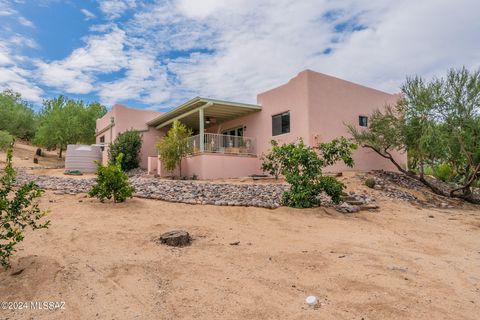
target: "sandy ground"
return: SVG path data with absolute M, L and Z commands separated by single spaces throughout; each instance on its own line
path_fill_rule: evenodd
M 14 145 L 13 162 L 15 167 L 55 167 L 64 166 L 64 158 L 60 159 L 56 151 L 47 151 L 44 149 L 42 149 L 44 155 L 38 158 L 38 164 L 35 164 L 33 161 L 37 147 L 30 144 L 21 140 L 17 140 Z M 0 151 L 0 163 L 2 166 L 5 162 L 6 156 L 5 152 Z
M 51 228 L 29 233 L 12 261 L 12 269 L 0 272 L 0 301 L 65 301 L 65 309 L 56 311 L 0 310 L 0 318 L 21 319 L 191 319 L 477 319 L 480 308 L 480 217 L 478 207 L 445 210 L 416 208 L 405 202 L 380 200 L 381 211 L 346 215 L 322 208 L 299 210 L 285 208 L 273 209 L 189 205 L 134 198 L 122 204 L 102 203 L 82 196 L 58 196 L 48 192 L 42 201 L 42 207 L 50 209 Z M 162 233 L 174 229 L 186 229 L 195 239 L 190 247 L 172 248 L 157 244 L 154 240 Z M 319 298 L 320 304 L 316 309 L 306 306 L 303 299 L 312 294 Z M 239 246 L 229 244 L 240 240 Z

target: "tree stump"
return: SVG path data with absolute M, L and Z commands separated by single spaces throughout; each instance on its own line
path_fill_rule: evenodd
M 162 244 L 166 244 L 166 245 L 179 247 L 189 245 L 191 241 L 191 238 L 188 232 L 181 230 L 175 230 L 164 233 L 160 237 L 160 243 Z

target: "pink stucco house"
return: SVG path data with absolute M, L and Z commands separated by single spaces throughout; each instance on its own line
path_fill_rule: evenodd
M 306 69 L 285 84 L 257 95 L 257 104 L 248 104 L 197 97 L 165 113 L 128 108 L 120 105 L 115 105 L 110 112 L 97 121 L 97 143 L 108 144 L 119 133 L 131 128 L 143 131 L 143 144 L 141 154 L 141 167 L 163 176 L 167 175 L 158 158 L 155 144 L 167 132 L 173 121 L 178 120 L 193 128 L 194 134 L 189 140 L 191 155 L 182 161 L 182 174 L 189 176 L 195 175 L 200 179 L 211 179 L 248 176 L 254 174 L 262 174 L 260 156 L 270 148 L 270 142 L 273 138 L 281 143 L 292 142 L 301 137 L 307 145 L 314 146 L 321 142 L 330 140 L 341 135 L 348 136 L 345 124 L 355 124 L 359 126 L 368 126 L 368 115 L 387 104 L 394 104 L 400 96 L 387 93 Z M 392 164 L 369 150 L 360 148 L 354 153 L 355 165 L 354 170 L 365 171 L 375 169 L 395 170 Z M 328 171 L 340 171 L 349 169 L 340 164 L 329 168 Z M 406 164 L 406 154 L 395 154 L 399 163 Z

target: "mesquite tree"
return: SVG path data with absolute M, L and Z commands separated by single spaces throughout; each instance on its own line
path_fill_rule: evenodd
M 406 82 L 402 87 L 402 97 L 395 106 L 388 106 L 382 111 L 375 111 L 370 118 L 370 125 L 368 129 L 362 130 L 352 125 L 348 127 L 354 139 L 363 147 L 372 149 L 381 156 L 389 160 L 402 172 L 422 182 L 429 187 L 436 193 L 446 196 L 457 197 L 473 202 L 480 203 L 480 199 L 473 198 L 472 187 L 480 179 L 480 71 L 470 72 L 464 68 L 459 70 L 450 70 L 445 78 L 432 79 L 429 83 L 419 77 L 407 78 Z M 425 167 L 444 165 L 451 166 L 455 176 L 454 180 L 457 185 L 452 187 L 448 192 L 440 188 L 425 176 Z M 399 164 L 392 155 L 392 151 L 407 151 L 409 158 L 409 166 L 408 171 Z

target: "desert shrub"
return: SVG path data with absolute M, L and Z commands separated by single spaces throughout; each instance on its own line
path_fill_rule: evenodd
M 0 150 L 2 150 L 3 151 L 8 149 L 12 144 L 14 140 L 12 135 L 11 135 L 6 131 L 4 131 L 0 130 Z
M 135 130 L 127 130 L 118 136 L 110 147 L 108 152 L 110 161 L 114 163 L 120 154 L 123 154 L 121 165 L 122 170 L 127 171 L 139 167 L 140 159 L 140 152 L 142 144 L 142 138 L 141 133 Z
M 342 194 L 344 189 L 345 189 L 345 185 L 332 176 L 322 176 L 319 181 L 320 185 L 320 189 L 330 196 L 333 202 L 336 204 L 340 203 Z
M 376 183 L 374 178 L 367 178 L 365 182 L 365 185 L 370 188 L 374 188 Z
M 435 174 L 433 167 L 429 165 L 425 165 L 423 169 L 423 174 L 429 176 L 434 176 Z
M 28 183 L 14 189 L 16 173 L 12 165 L 12 149 L 7 149 L 7 159 L 3 174 L 0 178 L 0 264 L 6 269 L 10 267 L 10 258 L 15 250 L 15 246 L 24 239 L 24 231 L 28 226 L 33 230 L 48 227 L 50 220 L 43 223 L 38 222 L 45 216 L 46 211 L 41 211 L 36 200 L 43 194 L 43 190 L 33 182 Z
M 280 172 L 284 175 L 286 182 L 290 184 L 290 189 L 283 194 L 282 199 L 283 204 L 291 207 L 302 208 L 312 207 L 319 204 L 318 194 L 321 190 L 319 179 L 321 172 L 322 163 L 315 151 L 311 148 L 305 145 L 301 138 L 298 143 L 292 143 L 279 146 L 277 151 L 276 156 L 281 164 L 282 171 Z
M 437 165 L 435 169 L 435 177 L 445 182 L 450 181 L 453 179 L 454 175 L 454 171 L 452 167 L 447 163 L 443 163 L 438 165 Z
M 262 162 L 261 169 L 263 172 L 275 177 L 277 180 L 281 172 L 281 163 L 280 159 L 278 155 L 279 149 L 278 142 L 274 140 L 271 140 L 271 149 L 267 153 L 262 155 L 260 159 Z
M 278 146 L 274 154 L 276 159 L 280 164 L 281 169 L 281 173 L 285 178 L 286 182 L 290 184 L 290 189 L 283 194 L 282 199 L 283 204 L 291 207 L 302 208 L 306 208 L 321 204 L 320 203 L 319 193 L 323 192 L 327 193 L 336 204 L 340 200 L 344 185 L 333 177 L 322 176 L 322 168 L 333 164 L 337 161 L 342 160 L 348 165 L 353 165 L 353 159 L 351 159 L 351 154 L 352 146 L 339 139 L 333 141 L 319 146 L 322 155 L 327 154 L 325 157 L 320 157 L 314 149 L 305 145 L 302 139 L 297 142 Z
M 121 166 L 123 155 L 121 152 L 114 162 L 110 161 L 107 166 L 103 166 L 101 163 L 97 163 L 97 174 L 96 183 L 89 192 L 89 196 L 98 198 L 102 202 L 106 199 L 113 199 L 114 203 L 123 202 L 129 197 L 131 198 L 134 191 L 134 188 L 129 184 L 128 177 L 123 171 Z

